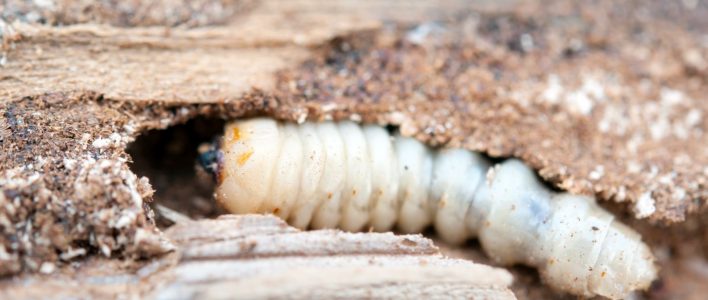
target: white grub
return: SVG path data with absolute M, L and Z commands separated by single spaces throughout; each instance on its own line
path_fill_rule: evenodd
M 639 234 L 616 220 L 590 197 L 553 192 L 541 183 L 535 173 L 519 160 L 511 159 L 494 166 L 478 153 L 461 149 L 432 149 L 414 139 L 396 135 L 392 137 L 383 127 L 369 125 L 359 125 L 350 121 L 295 124 L 278 122 L 272 119 L 256 118 L 226 124 L 225 133 L 238 132 L 247 134 L 226 134 L 221 144 L 224 157 L 222 168 L 223 176 L 215 193 L 218 200 L 232 213 L 274 213 L 299 228 L 326 228 L 337 227 L 350 231 L 366 230 L 387 231 L 395 227 L 404 232 L 419 232 L 431 224 L 448 243 L 461 243 L 470 238 L 478 237 L 483 248 L 490 257 L 501 264 L 526 264 L 537 268 L 546 283 L 559 290 L 588 297 L 598 295 L 613 298 L 626 298 L 635 290 L 647 288 L 656 275 L 653 255 Z M 637 203 L 638 216 L 647 216 L 654 212 L 654 204 L 649 193 Z M 591 175 L 599 179 L 604 173 L 604 167 L 598 166 Z

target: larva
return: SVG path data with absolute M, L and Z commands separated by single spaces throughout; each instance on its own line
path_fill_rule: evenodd
M 268 118 L 257 118 L 231 122 L 225 126 L 225 134 L 216 153 L 208 156 L 218 160 L 218 185 L 215 198 L 232 213 L 273 213 L 300 228 L 340 228 L 351 231 L 357 231 L 370 227 L 377 231 L 386 231 L 395 226 L 403 232 L 418 232 L 432 224 L 443 239 L 452 243 L 460 243 L 469 238 L 478 237 L 484 250 L 490 257 L 503 264 L 521 263 L 538 268 L 544 281 L 556 289 L 584 296 L 600 295 L 611 298 L 623 298 L 634 290 L 647 288 L 656 275 L 653 255 L 638 233 L 615 220 L 613 215 L 598 206 L 591 197 L 552 192 L 540 182 L 533 171 L 518 160 L 509 159 L 495 166 L 479 154 L 461 149 L 432 149 L 414 139 L 391 135 L 382 127 L 371 125 L 359 125 L 350 121 L 296 124 L 282 123 Z

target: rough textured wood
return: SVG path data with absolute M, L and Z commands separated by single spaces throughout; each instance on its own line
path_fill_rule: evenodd
M 273 6 L 270 11 L 263 8 L 254 11 L 243 20 L 228 26 L 199 28 L 173 28 L 151 27 L 119 28 L 95 24 L 53 27 L 16 23 L 13 30 L 21 39 L 6 56 L 0 83 L 0 98 L 7 99 L 49 92 L 84 90 L 102 91 L 107 98 L 135 100 L 186 101 L 190 102 L 235 100 L 252 88 L 273 89 L 273 72 L 288 66 L 292 67 L 307 57 L 307 47 L 319 44 L 328 39 L 353 31 L 377 28 L 379 23 L 372 19 L 360 20 L 356 17 L 298 14 Z M 282 19 L 289 19 L 288 26 L 283 26 Z
M 200 299 L 259 298 L 282 299 L 343 298 L 415 298 L 516 299 L 507 288 L 513 279 L 508 272 L 469 261 L 443 257 L 431 241 L 419 235 L 396 236 L 390 233 L 363 233 L 355 234 L 332 230 L 302 232 L 271 216 L 248 215 L 244 216 L 223 216 L 215 220 L 190 221 L 176 224 L 165 233 L 177 246 L 176 253 L 136 265 L 122 264 L 104 259 L 89 261 L 75 270 L 70 267 L 57 271 L 53 276 L 29 275 L 0 283 L 0 298 L 17 299 L 41 298 L 46 299 L 97 297 L 141 297 L 147 299 Z
M 689 253 L 705 265 L 708 226 L 707 109 L 708 52 L 703 34 L 708 26 L 706 1 L 599 1 L 591 4 L 560 1 L 529 1 L 517 6 L 511 1 L 288 1 L 172 0 L 123 2 L 74 0 L 40 1 L 2 1 L 0 21 L 0 204 L 0 275 L 53 270 L 105 254 L 114 258 L 155 256 L 168 250 L 144 205 L 152 201 L 151 187 L 167 190 L 158 180 L 139 179 L 128 167 L 129 157 L 123 148 L 148 130 L 165 128 L 198 116 L 232 118 L 250 114 L 265 114 L 292 121 L 346 118 L 399 126 L 403 132 L 435 145 L 461 146 L 496 156 L 517 156 L 534 167 L 552 185 L 571 192 L 593 194 L 643 233 L 660 257 L 664 278 L 674 276 L 674 265 Z M 683 222 L 666 229 L 634 217 L 647 217 L 653 222 Z M 669 289 L 681 291 L 680 280 L 668 280 Z

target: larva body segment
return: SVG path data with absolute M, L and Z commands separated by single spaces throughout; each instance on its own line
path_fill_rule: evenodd
M 399 190 L 399 203 L 401 206 L 397 225 L 399 230 L 405 233 L 416 233 L 421 232 L 424 228 L 430 224 L 431 213 L 427 202 L 431 178 L 432 164 L 432 159 L 429 149 L 419 142 L 410 138 L 398 137 L 394 139 L 394 145 L 397 155 L 391 159 L 398 159 L 398 170 L 400 183 Z
M 303 149 L 298 130 L 293 124 L 285 124 L 281 126 L 282 134 L 281 149 L 287 149 L 287 151 L 280 151 L 280 154 L 276 162 L 276 166 L 272 185 L 272 196 L 271 201 L 267 202 L 268 206 L 262 208 L 263 211 L 270 211 L 282 218 L 286 217 L 289 213 L 289 208 L 294 206 L 294 202 L 298 199 L 299 193 L 294 193 L 290 191 L 299 191 L 300 187 L 300 179 L 303 161 Z M 274 187 L 283 187 L 281 188 L 273 188 Z
M 386 231 L 391 229 L 398 217 L 399 205 L 398 196 L 399 184 L 398 161 L 395 157 L 395 151 L 390 136 L 386 130 L 378 126 L 369 125 L 365 125 L 363 129 L 368 144 L 371 163 L 371 176 L 372 189 L 371 202 L 372 208 L 370 225 L 376 231 Z
M 475 235 L 477 231 L 463 225 L 467 216 L 473 197 L 483 181 L 487 170 L 489 166 L 479 154 L 461 149 L 446 149 L 438 152 L 434 159 L 434 168 L 431 186 L 431 198 L 437 207 L 434 220 L 435 225 L 441 237 L 449 242 L 458 244 Z
M 313 214 L 319 201 L 312 201 L 313 198 L 322 194 L 318 192 L 320 182 L 324 174 L 325 163 L 324 142 L 320 139 L 317 130 L 322 126 L 315 126 L 312 124 L 308 123 L 297 127 L 303 151 L 302 166 L 300 180 L 300 185 L 298 191 L 286 191 L 298 195 L 294 207 L 283 208 L 282 212 L 290 212 L 281 217 L 298 228 L 304 228 L 310 223 Z M 335 185 L 332 189 L 342 188 Z
M 306 123 L 301 125 L 282 124 L 270 119 L 253 119 L 228 123 L 222 146 L 223 168 L 216 194 L 218 200 L 230 211 L 236 213 L 274 213 L 297 227 L 334 228 L 356 231 L 370 227 L 378 231 L 390 230 L 394 226 L 404 232 L 419 232 L 432 223 L 442 238 L 451 243 L 459 243 L 476 236 L 487 254 L 499 263 L 506 264 L 520 263 L 537 267 L 546 283 L 560 290 L 583 296 L 601 295 L 611 298 L 624 298 L 633 290 L 647 288 L 656 275 L 653 256 L 636 232 L 616 221 L 612 215 L 597 205 L 593 198 L 550 191 L 539 180 L 533 171 L 518 160 L 510 159 L 493 167 L 479 154 L 461 149 L 433 150 L 414 139 L 390 135 L 384 128 L 371 125 L 361 126 L 351 122 Z
M 347 185 L 348 165 L 346 161 L 346 151 L 344 143 L 336 125 L 331 122 L 315 125 L 317 135 L 318 135 L 323 147 L 320 151 L 321 156 L 316 159 L 322 161 L 323 165 L 321 178 L 316 185 L 315 194 L 308 198 L 302 200 L 309 201 L 314 207 L 314 217 L 311 224 L 315 228 L 331 228 L 337 225 L 341 217 L 341 212 L 342 192 Z M 304 223 L 298 224 L 299 228 L 307 227 L 309 220 L 304 220 Z
M 223 148 L 223 167 L 220 172 L 223 178 L 219 178 L 224 182 L 229 182 L 234 184 L 220 185 L 217 191 L 217 199 L 230 211 L 239 212 L 260 211 L 265 202 L 271 200 L 271 186 L 275 165 L 280 152 L 280 133 L 279 124 L 266 119 L 254 119 L 247 122 L 229 124 L 225 129 L 224 144 L 229 146 Z M 249 201 L 231 201 L 235 194 L 251 200 Z
M 368 223 L 370 207 L 369 202 L 371 198 L 371 162 L 366 138 L 360 126 L 350 121 L 338 122 L 339 131 L 342 137 L 346 137 L 348 142 L 344 143 L 346 151 L 345 154 L 347 165 L 347 184 L 342 194 L 343 201 L 342 216 L 339 225 L 342 229 L 350 231 L 359 231 Z

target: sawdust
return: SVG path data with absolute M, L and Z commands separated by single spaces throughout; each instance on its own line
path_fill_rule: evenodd
M 137 103 L 105 99 L 102 95 L 90 92 L 63 93 L 47 94 L 0 103 L 3 121 L 0 149 L 0 220 L 0 275 L 12 274 L 24 270 L 32 271 L 51 270 L 45 263 L 67 262 L 89 255 L 135 258 L 150 257 L 170 251 L 173 247 L 155 225 L 152 211 L 148 205 L 154 193 L 147 177 L 138 178 L 127 166 L 131 159 L 125 152 L 127 145 L 141 133 L 150 129 L 159 129 L 183 122 L 200 114 L 213 117 L 232 118 L 265 111 L 271 98 L 254 90 L 252 97 L 247 97 L 236 105 L 173 103 L 168 104 L 155 102 Z

